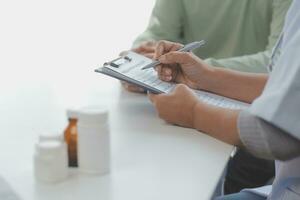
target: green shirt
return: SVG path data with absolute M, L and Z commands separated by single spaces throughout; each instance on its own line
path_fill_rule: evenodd
M 145 32 L 140 35 L 134 43 L 134 47 L 144 41 L 164 39 L 185 44 L 194 41 L 204 39 L 208 43 L 203 47 L 194 51 L 194 53 L 214 66 L 223 67 L 251 72 L 266 72 L 269 59 L 270 53 L 278 38 L 282 29 L 285 15 L 290 5 L 291 0 L 157 0 L 150 19 L 149 25 Z

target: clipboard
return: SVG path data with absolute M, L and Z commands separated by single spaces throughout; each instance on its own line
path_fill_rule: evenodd
M 131 51 L 129 51 L 126 55 L 122 56 L 119 57 L 111 61 L 107 62 L 104 63 L 102 67 L 95 69 L 95 72 L 97 72 L 117 79 L 137 86 L 142 88 L 146 91 L 148 91 L 152 93 L 157 94 L 165 93 L 165 92 L 161 90 L 143 82 L 132 78 L 122 73 L 120 69 L 126 67 L 126 68 L 135 67 L 141 69 L 149 64 L 156 62 L 144 56 Z

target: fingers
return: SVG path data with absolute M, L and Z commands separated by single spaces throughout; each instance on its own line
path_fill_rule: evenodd
M 156 70 L 159 77 L 162 75 L 162 70 L 163 66 L 161 65 L 159 65 L 155 67 L 155 71 Z
M 168 66 L 158 65 L 158 67 L 157 65 L 155 69 L 157 72 L 157 74 L 159 78 L 160 79 L 164 81 L 168 81 L 167 82 L 171 81 L 176 77 L 173 77 L 173 75 L 177 74 L 173 72 L 174 68 L 172 66 Z
M 127 90 L 131 92 L 141 93 L 145 93 L 145 90 L 142 88 L 132 84 L 126 83 L 128 82 L 121 81 L 123 87 Z
M 192 53 L 188 52 L 184 52 L 172 51 L 174 52 L 170 52 L 164 55 L 159 58 L 159 61 L 164 64 L 175 64 L 173 63 L 184 64 L 191 63 L 195 62 L 195 57 Z
M 176 85 L 175 89 L 170 93 L 177 93 L 181 91 L 184 91 L 189 90 L 191 89 L 187 86 L 183 84 L 180 84 Z
M 145 53 L 143 54 L 144 56 L 149 58 L 152 59 L 153 59 L 154 55 L 153 51 L 152 53 Z
M 151 102 L 156 106 L 157 106 L 161 103 L 158 102 L 162 102 L 167 101 L 165 100 L 169 98 L 169 94 L 155 94 L 147 92 L 149 93 L 147 94 Z
M 198 99 L 198 98 L 191 88 L 184 84 L 177 84 L 177 85 L 174 90 L 170 93 L 171 96 L 172 94 L 174 98 L 177 98 L 178 95 L 187 98 L 193 97 L 194 99 Z
M 174 89 L 173 91 L 167 94 L 156 94 L 148 93 L 148 96 L 150 100 L 153 104 L 155 104 L 160 101 L 167 98 L 174 98 L 176 94 L 184 92 L 191 92 L 190 88 L 187 86 L 183 84 L 178 84 Z
M 145 42 L 141 44 L 141 45 L 136 48 L 135 48 L 131 50 L 137 53 L 145 55 L 144 54 L 154 53 L 156 45 L 156 42 L 152 41 L 147 41 L 149 42 Z
M 163 74 L 161 75 L 168 76 L 172 76 L 172 69 L 169 67 L 163 67 L 161 71 L 163 71 L 161 73 Z
M 171 51 L 175 51 L 183 47 L 183 45 L 178 43 L 171 42 L 163 40 L 161 41 L 159 41 L 156 46 L 155 50 L 154 59 L 157 59 L 164 54 Z
M 150 93 L 148 93 L 148 96 L 150 100 L 153 104 L 155 104 L 157 97 L 157 95 Z
M 154 59 L 157 59 L 166 54 L 168 54 L 171 52 L 173 52 L 183 47 L 183 45 L 178 43 L 171 42 L 162 40 L 157 43 L 154 55 Z M 175 80 L 177 75 L 178 70 L 177 67 L 172 66 L 160 65 L 156 67 L 157 73 L 158 71 L 158 76 L 161 80 L 169 82 Z
M 162 67 L 161 72 L 159 75 L 159 78 L 162 80 L 167 82 L 174 81 L 176 77 L 175 69 L 173 67 L 169 66 L 164 66 L 166 67 Z
M 163 56 L 164 51 L 164 47 L 165 49 L 163 41 L 162 41 L 158 43 L 156 47 L 154 55 L 154 59 L 158 59 L 162 54 Z

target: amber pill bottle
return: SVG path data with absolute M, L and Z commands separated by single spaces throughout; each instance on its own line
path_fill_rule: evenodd
M 68 124 L 64 132 L 64 138 L 67 145 L 68 157 L 68 163 L 69 167 L 78 167 L 77 147 L 78 138 L 77 125 L 78 117 L 77 110 L 72 109 L 68 109 L 70 110 L 67 110 Z

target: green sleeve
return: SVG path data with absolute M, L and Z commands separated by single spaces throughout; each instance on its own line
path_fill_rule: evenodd
M 283 28 L 284 23 L 286 14 L 292 2 L 292 0 L 274 0 L 273 2 L 273 6 L 272 21 L 270 27 L 270 36 L 269 34 L 267 49 L 270 50 L 273 48 L 277 41 Z
M 269 64 L 269 60 L 271 53 L 272 49 L 276 43 L 276 42 L 279 37 L 283 27 L 285 16 L 290 5 L 293 0 L 273 0 L 273 8 L 272 17 L 270 25 L 270 33 L 268 39 L 268 44 L 265 51 L 250 55 L 243 56 L 224 59 L 214 59 L 212 58 L 205 60 L 210 64 L 217 67 L 223 67 L 241 71 L 263 73 L 267 72 L 267 65 Z
M 268 72 L 267 67 L 267 66 L 269 62 L 269 58 L 271 53 L 271 50 L 268 51 L 260 52 L 256 54 L 242 56 L 229 58 L 221 59 L 216 59 L 210 58 L 205 60 L 207 63 L 213 66 L 218 67 L 222 67 L 235 70 L 246 72 L 264 73 Z
M 182 38 L 182 33 L 183 11 L 182 0 L 157 0 L 151 14 L 150 21 L 146 30 L 134 41 L 133 46 L 134 47 L 138 46 L 141 42 L 155 40 L 160 40 L 162 39 L 172 41 L 181 42 Z

